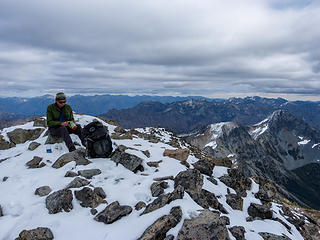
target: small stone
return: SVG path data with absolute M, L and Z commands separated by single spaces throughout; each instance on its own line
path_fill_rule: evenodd
M 50 240 L 54 239 L 53 233 L 52 232 L 49 228 L 39 227 L 38 228 L 30 230 L 24 230 L 20 233 L 18 238 L 15 239 L 17 240 Z
M 28 147 L 28 150 L 32 151 L 36 149 L 37 147 L 41 145 L 40 143 L 36 142 L 31 142 Z
M 236 226 L 229 228 L 229 230 L 231 233 L 236 239 L 237 240 L 245 240 L 245 236 L 244 235 L 246 232 L 244 227 L 242 226 Z
M 35 195 L 44 196 L 48 195 L 52 190 L 49 186 L 44 186 L 37 188 L 35 191 Z
M 165 176 L 163 177 L 153 178 L 154 181 L 159 181 L 170 180 L 174 180 L 174 177 L 172 176 Z
M 90 211 L 90 213 L 93 215 L 95 215 L 99 212 L 95 209 L 93 207 Z
M 98 187 L 94 188 L 94 193 L 98 195 L 99 196 L 104 199 L 105 198 L 107 197 L 105 192 L 101 187 Z
M 216 179 L 212 176 L 208 177 L 207 180 L 208 180 L 213 183 L 213 184 L 218 185 L 218 183 Z
M 163 161 L 161 160 L 159 161 L 151 161 L 147 162 L 147 165 L 151 167 L 155 167 L 158 168 L 160 163 Z
M 77 177 L 69 183 L 66 187 L 67 189 L 70 188 L 79 188 L 90 184 L 91 183 L 87 180 L 79 177 Z
M 10 177 L 6 176 L 4 177 L 3 178 L 3 182 L 8 181 L 6 180 Z
M 90 169 L 86 170 L 82 170 L 78 171 L 78 174 L 88 179 L 91 179 L 93 176 L 101 174 L 101 170 L 99 169 Z
M 1 205 L 0 206 L 0 217 L 4 216 L 3 215 L 3 213 Z
M 135 206 L 135 210 L 137 210 L 137 211 L 141 210 L 141 209 L 146 207 L 146 205 L 143 201 L 139 201 Z
M 167 236 L 164 240 L 174 240 L 174 235 L 171 235 L 171 234 Z
M 180 161 L 186 161 L 189 156 L 190 152 L 190 150 L 188 149 L 180 149 L 172 150 L 166 149 L 163 154 L 163 156 L 167 156 L 171 158 L 173 158 Z
M 103 222 L 106 224 L 110 224 L 120 219 L 125 216 L 129 215 L 132 211 L 132 208 L 129 206 L 121 206 L 118 201 L 116 201 L 107 206 L 104 210 L 97 215 L 94 219 L 95 220 L 99 222 Z
M 161 182 L 154 182 L 153 184 L 152 182 L 151 188 L 150 186 L 151 192 L 153 197 L 157 197 L 163 193 L 164 193 L 164 189 L 161 186 Z
M 54 168 L 60 168 L 62 167 L 68 163 L 73 161 L 76 162 L 76 165 L 87 165 L 92 162 L 90 161 L 85 158 L 85 153 L 86 155 L 85 149 L 81 148 L 76 150 L 75 151 L 64 154 L 58 158 L 52 166 Z
M 141 152 L 147 157 L 150 158 L 150 152 L 147 150 Z
M 71 171 L 67 171 L 67 172 L 64 177 L 75 177 L 79 175 L 75 172 Z

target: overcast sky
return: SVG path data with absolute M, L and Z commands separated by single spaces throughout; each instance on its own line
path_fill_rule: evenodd
M 169 95 L 200 95 L 210 97 L 239 97 L 256 95 L 268 97 L 283 97 L 290 100 L 299 99 L 320 100 L 320 1 L 306 0 L 139 0 L 92 0 L 88 1 L 70 0 L 0 0 L 0 96 L 36 96 L 55 93 L 62 90 L 69 94 L 92 94 Z

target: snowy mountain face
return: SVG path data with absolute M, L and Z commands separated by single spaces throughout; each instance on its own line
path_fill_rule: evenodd
M 3 129 L 0 134 L 0 240 L 23 239 L 104 239 L 108 240 L 145 239 L 232 239 L 319 239 L 320 233 L 319 222 L 309 213 L 282 201 L 274 185 L 265 178 L 258 177 L 251 179 L 244 176 L 240 171 L 219 165 L 213 158 L 207 158 L 205 153 L 197 150 L 163 129 L 151 128 L 126 130 L 90 116 L 82 115 L 75 115 L 77 122 L 83 126 L 91 122 L 95 119 L 102 122 L 108 129 L 112 138 L 114 153 L 110 158 L 87 159 L 82 146 L 77 146 L 76 152 L 68 153 L 64 143 L 44 144 L 47 140 L 46 130 L 41 119 L 22 125 Z M 229 132 L 237 126 L 230 123 L 213 129 L 217 135 L 221 130 Z M 73 141 L 81 143 L 77 136 L 71 134 Z
M 319 158 L 320 160 L 320 132 L 302 121 L 297 119 L 285 111 L 276 111 L 266 119 L 255 125 L 245 128 L 234 123 L 222 123 L 211 125 L 202 133 L 187 138 L 188 142 L 209 153 L 212 157 L 221 158 L 232 156 L 235 160 L 234 165 L 239 167 L 246 176 L 265 176 L 277 183 L 283 191 L 288 192 L 287 196 L 301 204 L 306 204 L 313 207 L 320 208 L 319 184 L 314 184 L 316 179 L 320 180 L 316 171 L 309 171 L 312 169 L 308 165 L 312 164 L 313 168 L 320 168 Z M 303 174 L 302 166 L 308 170 L 308 174 Z M 235 127 L 227 127 L 231 125 Z

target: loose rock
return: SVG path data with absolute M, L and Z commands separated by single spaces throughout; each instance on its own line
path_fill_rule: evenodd
M 117 163 L 117 164 L 119 163 L 131 171 L 135 173 L 138 171 L 143 171 L 144 169 L 142 165 L 143 159 L 140 158 L 134 155 L 124 152 L 119 146 L 114 152 L 111 157 L 111 160 Z
M 263 232 L 259 232 L 259 235 L 265 240 L 291 240 L 290 238 L 283 234 L 282 236 L 273 234 L 271 233 Z
M 147 162 L 147 165 L 151 167 L 155 167 L 158 168 L 160 163 L 163 161 L 161 160 L 157 161 L 151 161 Z
M 3 178 L 3 182 L 8 181 L 6 180 L 10 177 L 6 176 L 4 177 Z
M 73 188 L 79 188 L 90 184 L 91 183 L 87 180 L 79 177 L 77 177 L 69 183 L 66 187 L 66 189 Z
M 85 149 L 81 148 L 82 149 L 78 149 L 72 152 L 67 153 L 58 158 L 54 164 L 51 166 L 54 168 L 60 168 L 66 164 L 70 162 L 75 161 L 76 163 L 76 165 L 86 165 L 92 162 L 88 160 L 85 157 Z
M 11 142 L 9 142 L 5 140 L 4 139 L 2 135 L 0 135 L 0 150 L 5 150 L 11 148 L 15 146 L 15 144 Z
M 33 120 L 35 121 L 34 122 L 33 127 L 45 127 L 45 128 L 47 127 L 46 120 L 45 118 L 37 118 Z
M 56 136 L 51 135 L 48 131 L 48 135 L 47 133 L 48 136 L 46 140 L 45 145 L 49 144 L 62 143 L 64 142 L 63 138 Z
M 163 193 L 164 193 L 164 189 L 168 187 L 168 183 L 163 181 L 161 182 L 156 182 L 152 183 L 151 188 L 150 186 L 151 192 L 153 197 L 157 197 Z
M 93 215 L 95 215 L 99 212 L 97 210 L 92 208 L 90 211 L 90 213 Z
M 174 180 L 174 177 L 172 176 L 165 176 L 163 177 L 153 178 L 154 181 L 159 181 L 170 180 Z
M 198 170 L 203 174 L 210 176 L 213 174 L 213 170 L 214 166 L 215 166 L 213 162 L 202 160 L 201 160 L 197 161 L 197 162 L 193 164 L 194 168 Z
M 229 229 L 229 230 L 231 233 L 236 239 L 237 240 L 245 240 L 245 235 L 244 237 L 245 232 L 246 232 L 244 227 L 242 226 L 235 226 L 230 228 Z
M 26 164 L 27 167 L 28 165 L 28 168 L 41 168 L 45 166 L 46 166 L 46 164 L 42 162 L 40 165 L 40 163 L 43 159 L 43 158 L 36 156 L 34 156 L 32 160 L 28 161 Z
M 75 172 L 71 171 L 67 171 L 67 172 L 64 177 L 75 177 L 79 175 Z
M 35 195 L 44 196 L 48 195 L 52 190 L 49 186 L 44 186 L 37 188 L 35 191 Z
M 146 240 L 165 239 L 166 235 L 166 234 L 170 229 L 174 227 L 181 221 L 182 215 L 182 211 L 180 207 L 179 206 L 177 207 L 173 207 L 171 210 L 169 215 L 167 215 L 163 216 L 158 219 L 151 225 L 146 229 L 142 235 L 138 240 Z
M 68 212 L 73 209 L 72 201 L 73 199 L 72 191 L 68 189 L 62 189 L 64 190 L 60 190 L 49 195 L 46 199 L 46 207 L 49 211 L 49 214 L 55 214 L 62 211 L 63 210 L 67 212 Z
M 0 217 L 4 216 L 3 215 L 3 213 L 1 205 L 0 206 Z
M 87 170 L 82 170 L 78 171 L 78 174 L 88 179 L 91 179 L 93 176 L 101 174 L 101 170 L 99 169 L 91 169 Z
M 273 215 L 272 211 L 270 210 L 271 204 L 266 204 L 262 205 L 253 203 L 251 203 L 248 209 L 248 213 L 251 217 L 255 218 L 257 217 L 263 219 L 271 219 Z
M 94 219 L 95 220 L 99 222 L 103 222 L 106 224 L 110 224 L 120 219 L 125 216 L 129 215 L 132 211 L 132 208 L 129 206 L 123 205 L 125 206 L 120 206 L 120 205 L 118 201 L 116 201 L 107 206 L 104 210 L 97 215 Z
M 38 228 L 30 230 L 24 230 L 20 233 L 18 238 L 15 239 L 17 240 L 50 240 L 54 239 L 53 233 L 52 232 L 49 228 L 39 227 Z
M 137 211 L 141 210 L 141 209 L 146 207 L 146 205 L 143 201 L 139 201 L 135 206 L 135 210 L 137 210 Z
M 28 150 L 32 151 L 36 149 L 37 147 L 41 145 L 40 143 L 36 142 L 31 142 L 28 147 Z
M 19 128 L 7 133 L 8 136 L 11 142 L 12 142 L 15 144 L 19 144 L 24 143 L 29 140 L 34 140 L 38 138 L 44 130 L 44 128 L 28 129 L 29 130 Z
M 79 204 L 83 207 L 88 207 L 95 208 L 101 204 L 102 203 L 106 203 L 106 202 L 99 194 L 98 195 L 99 191 L 94 192 L 91 188 L 87 187 L 84 187 L 82 190 L 78 191 L 74 191 L 76 199 L 77 199 L 82 202 Z
M 149 150 L 144 150 L 146 151 L 142 151 L 142 152 L 146 157 L 150 158 L 150 154 Z

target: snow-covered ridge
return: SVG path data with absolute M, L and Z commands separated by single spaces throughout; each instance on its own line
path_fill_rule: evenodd
M 203 208 L 192 199 L 189 194 L 185 193 L 183 198 L 175 200 L 153 212 L 142 215 L 143 209 L 136 210 L 112 224 L 105 224 L 94 220 L 89 208 L 82 208 L 78 199 L 74 198 L 72 202 L 74 208 L 69 212 L 62 212 L 55 214 L 48 214 L 45 203 L 46 197 L 41 197 L 34 194 L 36 188 L 46 185 L 50 187 L 53 192 L 63 189 L 70 183 L 72 179 L 64 176 L 67 171 L 75 171 L 90 169 L 101 169 L 101 174 L 94 176 L 90 181 L 92 186 L 101 188 L 105 191 L 107 204 L 101 204 L 95 209 L 99 212 L 112 202 L 117 201 L 122 205 L 134 207 L 138 201 L 142 201 L 149 205 L 156 197 L 151 196 L 150 187 L 155 178 L 167 176 L 177 176 L 179 172 L 184 171 L 188 168 L 175 159 L 163 155 L 165 149 L 173 150 L 177 148 L 168 144 L 173 138 L 173 134 L 159 128 L 141 128 L 135 130 L 144 134 L 152 134 L 161 140 L 157 142 L 151 142 L 136 135 L 131 139 L 116 140 L 112 139 L 114 149 L 122 144 L 128 148 L 127 152 L 143 159 L 144 172 L 133 173 L 120 164 L 119 165 L 107 158 L 89 159 L 93 162 L 85 166 L 71 162 L 56 170 L 50 166 L 61 156 L 68 151 L 64 143 L 49 144 L 52 149 L 52 153 L 46 153 L 47 145 L 44 144 L 46 140 L 45 131 L 35 141 L 42 144 L 33 151 L 27 150 L 31 140 L 6 150 L 0 150 L 0 159 L 7 159 L 0 163 L 0 181 L 4 177 L 8 177 L 6 181 L 0 182 L 0 202 L 4 216 L 0 217 L 0 240 L 15 239 L 23 229 L 33 229 L 39 227 L 47 227 L 51 229 L 55 239 L 61 240 L 68 239 L 96 239 L 115 240 L 138 239 L 151 224 L 164 215 L 168 215 L 172 207 L 180 206 L 183 214 L 181 221 L 167 232 L 167 235 L 171 234 L 177 239 L 178 234 L 185 220 L 199 215 Z M 249 222 L 245 219 L 249 217 L 247 210 L 252 202 L 260 204 L 262 202 L 253 195 L 259 191 L 259 185 L 252 181 L 252 187 L 247 191 L 247 197 L 243 197 L 243 210 L 234 210 L 227 202 L 228 188 L 232 194 L 236 192 L 217 179 L 227 173 L 227 167 L 217 166 L 213 170 L 212 176 L 218 183 L 214 184 L 204 175 L 203 189 L 215 194 L 222 205 L 229 213 L 220 216 L 227 216 L 230 220 L 229 228 L 236 226 L 243 226 L 245 230 L 245 239 L 251 240 L 262 239 L 258 232 L 267 232 L 279 235 L 284 234 L 292 239 L 304 239 L 297 229 L 280 214 L 281 205 L 273 203 L 271 208 L 275 216 L 292 228 L 290 232 L 279 222 L 268 219 Z M 75 115 L 76 122 L 83 126 L 91 122 L 95 119 L 102 122 L 108 129 L 111 137 L 117 127 L 104 122 L 97 118 L 85 115 Z M 238 125 L 229 122 L 210 125 L 213 139 L 221 135 L 224 130 L 230 131 Z M 35 156 L 41 157 L 46 165 L 42 168 L 28 169 L 25 164 Z M 3 129 L 0 133 L 5 139 L 9 141 L 7 134 L 17 128 L 28 129 L 35 129 L 32 122 L 22 125 Z M 186 161 L 192 168 L 199 159 L 191 152 Z M 168 180 L 168 187 L 164 193 L 171 193 L 174 189 L 174 181 Z M 151 167 L 146 163 L 160 161 L 159 167 Z M 73 141 L 81 142 L 76 135 L 71 135 Z M 228 235 L 231 240 L 235 239 L 228 229 Z M 182 149 L 188 147 L 182 145 L 179 139 L 178 143 Z M 143 152 L 149 150 L 150 157 L 146 156 Z M 73 193 L 78 189 L 71 189 Z

